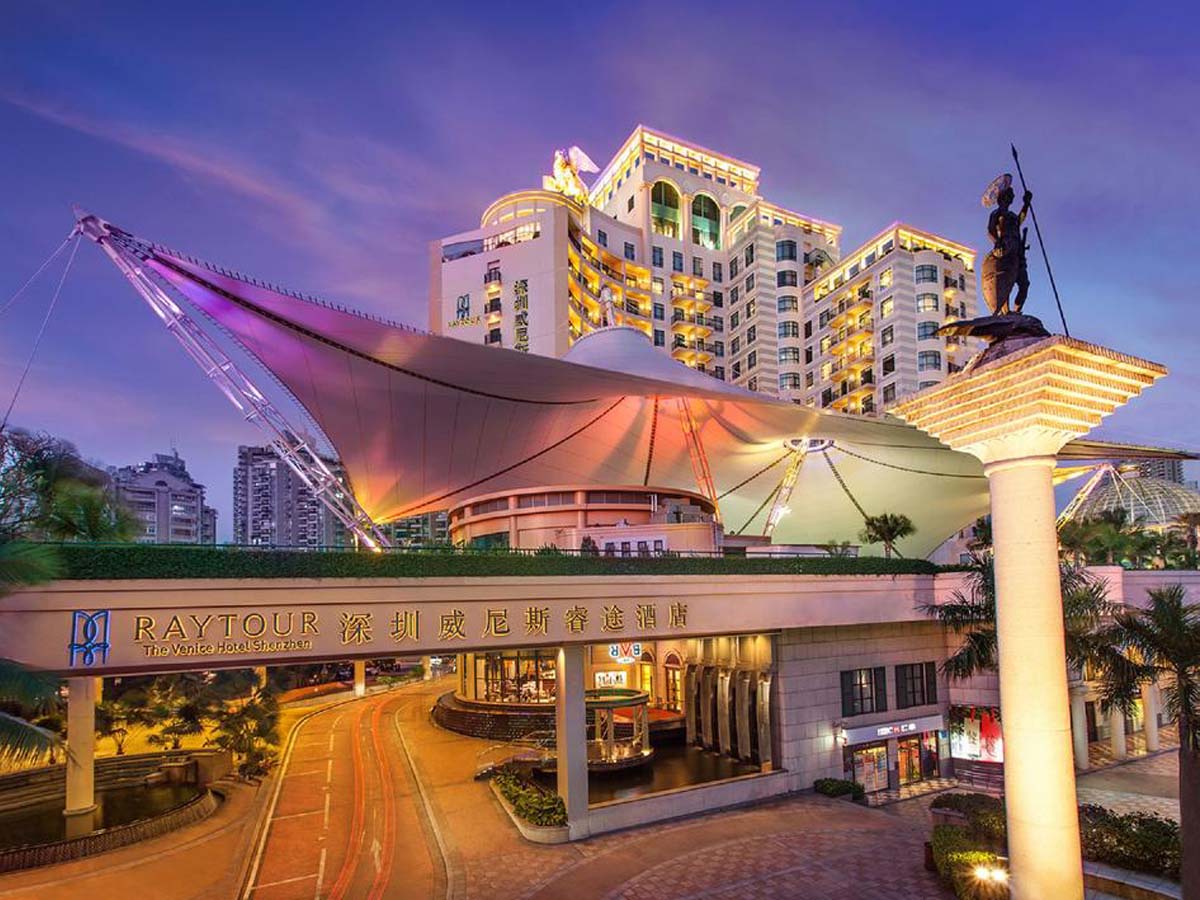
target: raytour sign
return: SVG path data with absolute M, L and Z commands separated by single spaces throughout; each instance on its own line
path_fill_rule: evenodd
M 617 643 L 608 645 L 608 656 L 615 662 L 621 664 L 627 664 L 632 663 L 640 659 L 642 654 L 642 647 L 641 643 Z

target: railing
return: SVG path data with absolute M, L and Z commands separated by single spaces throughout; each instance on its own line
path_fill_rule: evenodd
M 500 283 L 501 281 L 501 273 L 499 269 L 489 269 L 484 274 L 483 279 L 485 284 Z
M 200 821 L 216 810 L 218 802 L 212 792 L 205 790 L 200 794 L 183 804 L 155 817 L 95 832 L 81 837 L 0 851 L 0 872 L 5 872 L 64 862 L 90 856 L 156 837 Z
M 502 311 L 502 302 L 498 297 L 487 302 L 484 307 L 484 310 L 486 314 L 499 313 Z
M 502 344 L 502 335 L 498 333 L 494 334 L 490 333 L 486 335 L 485 334 L 484 343 L 488 345 L 493 344 Z

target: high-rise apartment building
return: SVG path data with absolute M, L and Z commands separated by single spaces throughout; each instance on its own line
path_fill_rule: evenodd
M 449 543 L 449 523 L 447 510 L 440 510 L 413 516 L 405 517 L 389 523 L 385 527 L 390 531 L 394 546 L 425 546 Z
M 1179 460 L 1169 459 L 1158 459 L 1144 461 L 1138 465 L 1139 474 L 1144 477 L 1160 478 L 1180 484 L 1184 483 L 1183 463 Z
M 502 196 L 483 213 L 480 228 L 435 242 L 431 249 L 430 327 L 436 333 L 549 356 L 562 356 L 580 335 L 606 324 L 633 326 L 680 362 L 749 389 L 786 396 L 798 402 L 869 414 L 960 366 L 969 350 L 956 339 L 932 336 L 931 330 L 949 319 L 975 315 L 974 254 L 969 248 L 899 223 L 844 258 L 839 248 L 841 226 L 778 206 L 759 194 L 759 167 L 639 125 L 588 189 L 556 160 L 555 173 L 541 188 Z
M 205 504 L 205 487 L 192 479 L 176 450 L 169 454 L 155 454 L 152 460 L 137 465 L 109 469 L 118 499 L 133 511 L 142 524 L 142 532 L 134 539 L 142 543 L 192 543 L 213 544 L 216 540 L 216 511 Z
M 308 549 L 345 546 L 347 542 L 344 527 L 287 464 L 282 461 L 269 446 L 240 446 L 233 476 L 233 535 L 235 544 Z M 340 465 L 334 461 L 326 460 L 336 475 L 341 473 Z

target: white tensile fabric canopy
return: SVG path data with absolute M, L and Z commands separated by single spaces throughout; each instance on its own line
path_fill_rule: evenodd
M 473 496 L 516 488 L 562 485 L 651 486 L 699 491 L 683 423 L 690 411 L 708 460 L 726 531 L 760 535 L 797 439 L 817 440 L 802 466 L 785 515 L 774 532 L 773 543 L 857 542 L 864 514 L 903 513 L 913 520 L 917 532 L 897 544 L 905 556 L 923 556 L 988 509 L 987 485 L 979 462 L 896 420 L 826 413 L 725 384 L 670 359 L 633 328 L 609 328 L 584 337 L 563 360 L 474 344 L 412 330 L 286 294 L 209 268 L 154 246 L 144 261 L 265 366 L 306 410 L 338 452 L 360 505 L 378 522 L 453 506 Z

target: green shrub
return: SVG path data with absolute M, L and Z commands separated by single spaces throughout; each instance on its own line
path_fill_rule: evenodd
M 942 880 L 952 888 L 957 898 L 975 900 L 1008 897 L 1007 885 L 989 882 L 985 884 L 978 881 L 974 874 L 976 867 L 981 866 L 1004 868 L 1001 858 L 995 852 L 979 847 L 979 838 L 963 826 L 943 824 L 934 827 L 931 840 L 935 865 Z
M 1164 876 L 1179 881 L 1182 849 L 1179 824 L 1154 814 L 1136 813 L 1121 815 L 1095 805 L 1080 806 L 1080 829 L 1083 854 L 1086 859 L 1105 863 L 1129 870 Z
M 72 543 L 57 546 L 63 567 L 62 578 L 89 580 L 103 579 L 236 578 L 369 578 L 585 575 L 933 575 L 939 568 L 925 560 L 879 558 L 814 558 L 678 557 L 613 557 L 578 555 L 564 552 L 518 553 L 505 550 L 479 551 L 451 548 L 377 553 L 338 551 L 311 552 L 211 546 Z
M 814 782 L 814 791 L 830 797 L 840 797 L 849 795 L 854 802 L 865 804 L 866 800 L 865 788 L 860 783 L 850 780 L 830 778 L 821 778 Z
M 972 834 L 993 849 L 1002 849 L 1006 841 L 1006 829 L 1005 808 L 1002 800 L 989 794 L 966 792 L 955 792 L 938 795 L 931 803 L 931 809 L 951 810 L 962 813 L 967 817 L 966 826 Z
M 517 815 L 532 824 L 542 826 L 562 826 L 568 824 L 564 801 L 557 794 L 525 781 L 511 772 L 498 772 L 493 779 L 501 793 L 512 805 Z

